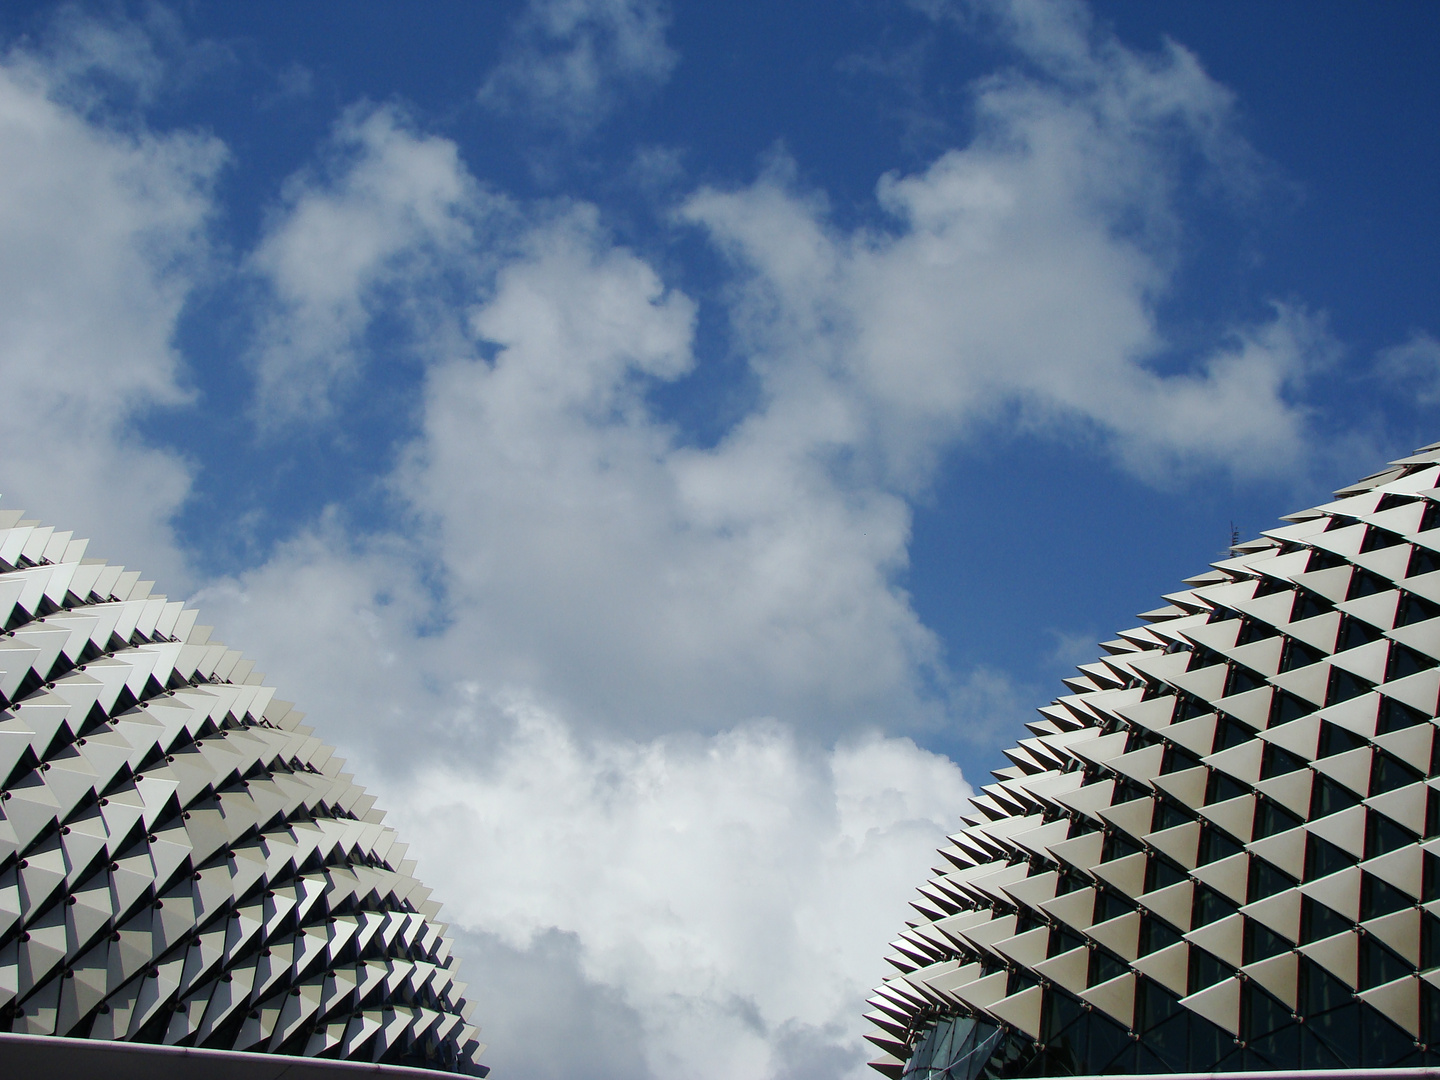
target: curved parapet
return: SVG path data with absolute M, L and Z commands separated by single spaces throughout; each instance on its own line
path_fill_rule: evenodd
M 1440 681 L 1440 447 L 1437 443 L 1338 493 L 1336 501 L 1287 517 L 1285 525 L 1241 545 L 1104 647 L 1107 655 L 1065 682 L 1072 692 L 1045 707 L 945 849 L 889 959 L 896 972 L 871 998 L 881 1073 L 937 1080 L 1001 1076 L 1416 1067 L 1440 1063 L 1440 742 L 1435 737 Z
M 0 1032 L 349 1060 L 483 1075 L 476 1032 L 438 912 L 383 816 L 338 760 L 239 653 L 211 640 L 191 609 L 153 593 L 137 572 L 83 557 L 86 543 L 5 510 L 0 515 Z

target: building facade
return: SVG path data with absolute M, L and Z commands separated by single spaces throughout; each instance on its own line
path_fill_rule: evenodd
M 1241 545 L 1104 647 L 1107 655 L 1066 682 L 1072 692 L 1047 706 L 980 796 L 914 905 L 918 916 L 891 946 L 892 975 L 870 999 L 881 1073 L 927 1080 L 975 1080 L 980 1077 L 1407 1067 L 1440 1065 L 1440 741 L 1434 738 L 1440 683 L 1440 444 L 1436 443 Z
M 212 640 L 193 610 L 154 594 L 139 573 L 84 557 L 85 541 L 0 510 L 0 890 L 0 1034 L 0 1063 L 46 1051 L 29 1036 L 56 1037 L 54 1063 L 90 1060 L 69 1039 L 106 1040 L 192 1050 L 116 1057 L 151 1076 L 220 1068 L 202 1049 L 235 1053 L 231 1076 L 256 1052 L 485 1075 L 477 1034 L 438 911 L 380 810 L 288 703 L 279 700 L 240 653 Z

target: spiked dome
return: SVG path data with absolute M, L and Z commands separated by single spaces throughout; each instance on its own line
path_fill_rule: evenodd
M 980 796 L 913 906 L 920 914 L 892 945 L 893 975 L 871 997 L 881 1073 L 961 1080 L 990 1076 L 1400 1067 L 1440 1064 L 1440 742 L 1435 736 L 1440 680 L 1440 443 L 1342 491 L 1232 552 L 1104 648 L 1108 655 L 1065 682 L 1072 692 L 1047 706 Z
M 278 700 L 240 653 L 212 641 L 193 610 L 154 594 L 139 573 L 84 557 L 85 543 L 7 510 L 0 513 L 0 950 L 0 1031 L 343 1059 L 484 1074 L 476 1032 L 438 912 L 380 811 L 288 703 Z

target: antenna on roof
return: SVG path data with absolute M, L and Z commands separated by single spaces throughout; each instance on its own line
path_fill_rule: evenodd
M 1230 526 L 1230 536 L 1229 553 L 1233 555 L 1240 542 L 1240 533 L 1238 528 L 1232 519 Z

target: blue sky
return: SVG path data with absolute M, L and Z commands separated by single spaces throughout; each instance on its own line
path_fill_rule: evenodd
M 528 0 L 505 3 L 230 5 L 9 4 L 0 19 L 0 363 L 12 392 L 0 404 L 0 492 L 199 604 L 222 638 L 248 651 L 380 793 L 453 919 L 498 1076 L 863 1076 L 861 1000 L 936 844 L 1021 725 L 1104 640 L 1221 552 L 1233 523 L 1245 537 L 1440 434 L 1440 326 L 1433 305 L 1440 236 L 1434 5 L 876 0 L 717 5 L 641 0 Z

